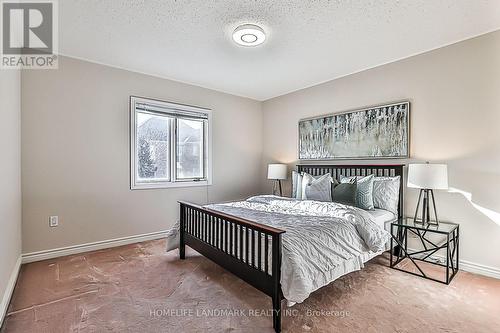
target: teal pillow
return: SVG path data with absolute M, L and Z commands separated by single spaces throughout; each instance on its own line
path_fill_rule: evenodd
M 335 179 L 332 188 L 332 201 L 338 203 L 352 206 L 356 206 L 356 196 L 357 184 L 356 179 L 351 183 L 344 183 L 340 184 Z
M 351 183 L 355 179 L 357 180 L 356 203 L 357 208 L 358 207 L 366 210 L 370 210 L 374 209 L 373 196 L 373 191 L 374 175 L 370 175 L 365 177 L 356 176 L 350 177 L 346 177 L 340 174 L 340 183 Z

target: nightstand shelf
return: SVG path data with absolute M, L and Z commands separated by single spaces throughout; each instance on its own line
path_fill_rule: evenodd
M 390 250 L 390 266 L 391 268 L 438 282 L 449 284 L 459 270 L 459 225 L 454 223 L 444 222 L 440 222 L 439 225 L 415 223 L 414 218 L 403 218 L 391 224 L 391 250 L 395 244 L 400 248 L 394 253 Z M 445 278 L 441 280 L 430 276 L 425 271 L 424 264 L 418 264 L 418 262 L 423 262 L 443 267 L 445 268 Z M 409 271 L 398 267 L 402 262 L 409 260 L 417 270 L 416 272 Z M 414 235 L 415 241 L 419 243 L 421 249 L 409 249 L 408 246 L 409 235 Z M 434 256 L 445 249 L 443 257 L 445 263 L 437 262 Z M 439 240 L 430 240 L 431 236 Z

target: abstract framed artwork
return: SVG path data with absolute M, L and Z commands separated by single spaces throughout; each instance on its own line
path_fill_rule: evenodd
M 350 111 L 299 120 L 299 160 L 367 159 L 409 158 L 409 135 L 410 105 L 409 101 L 376 106 Z

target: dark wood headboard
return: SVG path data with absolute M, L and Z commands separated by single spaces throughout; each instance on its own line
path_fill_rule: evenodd
M 323 165 L 305 164 L 301 165 L 297 165 L 297 172 L 306 172 L 312 175 L 316 176 L 330 173 L 334 179 L 339 179 L 339 174 L 347 177 L 352 176 L 365 176 L 373 174 L 377 177 L 388 176 L 392 177 L 396 176 L 400 176 L 399 202 L 398 209 L 398 217 L 402 218 L 404 214 L 404 193 L 403 189 L 404 177 L 404 164 L 386 165 Z

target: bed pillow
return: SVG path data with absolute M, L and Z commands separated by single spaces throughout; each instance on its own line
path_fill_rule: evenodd
M 299 200 L 303 200 L 304 193 L 303 182 L 303 174 L 299 173 L 295 171 L 292 171 L 292 198 L 295 198 Z
M 400 176 L 393 177 L 375 177 L 373 183 L 373 199 L 374 207 L 386 210 L 391 212 L 397 215 L 398 213 L 399 194 L 400 186 Z
M 374 209 L 373 196 L 373 189 L 374 177 L 375 176 L 371 175 L 364 177 L 357 176 L 347 177 L 340 175 L 340 183 L 352 183 L 353 179 L 357 179 L 356 204 L 357 207 L 367 210 L 371 210 Z
M 350 183 L 340 183 L 334 180 L 332 186 L 332 201 L 338 203 L 352 206 L 356 206 L 356 200 L 357 180 L 355 179 Z
M 305 200 L 328 201 L 332 201 L 331 188 L 332 182 L 333 180 L 330 173 L 315 177 L 307 173 L 303 173 L 302 180 L 302 189 L 303 187 L 302 195 L 302 199 Z
M 292 190 L 291 197 L 293 198 L 297 198 L 297 188 L 299 188 L 302 186 L 297 183 L 299 182 L 299 176 L 301 181 L 302 176 L 297 172 L 296 171 L 292 171 Z

